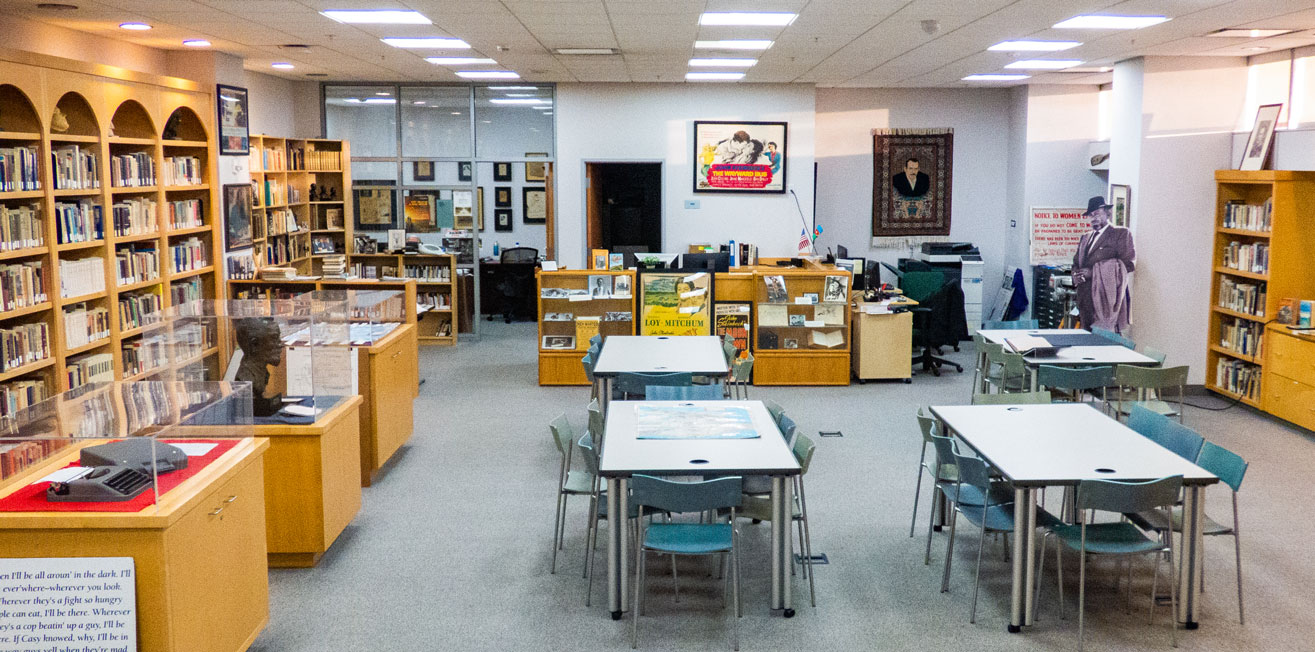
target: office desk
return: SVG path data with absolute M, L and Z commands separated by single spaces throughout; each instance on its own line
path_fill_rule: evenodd
M 697 376 L 726 376 L 729 370 L 720 338 L 715 336 L 623 336 L 613 335 L 605 339 L 593 372 L 596 382 L 599 386 L 600 408 L 607 413 L 615 377 L 623 373 L 690 373 Z
M 1178 552 L 1187 571 L 1180 576 L 1179 618 L 1190 630 L 1197 627 L 1201 575 L 1201 548 L 1205 486 L 1218 482 L 1218 478 L 1084 403 L 1009 406 L 933 406 L 931 410 L 941 423 L 944 432 L 952 432 L 997 470 L 1015 487 L 1015 535 L 1013 543 L 1010 633 L 1033 623 L 1036 547 L 1036 490 L 1048 486 L 1075 486 L 1081 480 L 1145 481 L 1182 474 L 1184 485 L 1183 545 Z
M 1112 366 L 1122 364 L 1145 366 L 1154 366 L 1160 364 L 1155 360 L 1112 341 L 1105 345 L 1062 346 L 1055 356 L 1024 356 L 1024 361 L 1029 371 L 1031 388 L 1035 392 L 1038 387 L 1036 368 L 1041 365 L 1066 366 Z M 1004 344 L 1004 338 L 1013 336 L 1028 335 L 1043 337 L 1054 335 L 1073 337 L 1090 336 L 1094 339 L 1099 336 L 1082 329 L 999 330 L 984 330 L 977 331 L 985 340 L 997 344 Z
M 912 312 L 874 314 L 862 311 L 864 306 L 874 306 L 879 304 L 858 302 L 851 310 L 852 338 L 851 371 L 861 384 L 871 379 L 903 379 L 906 383 L 911 382 Z M 890 308 L 917 306 L 917 301 L 902 298 L 889 304 Z
M 628 513 L 629 478 L 636 474 L 661 476 L 716 475 L 762 475 L 771 477 L 772 516 L 771 523 L 771 610 L 781 609 L 786 618 L 793 617 L 790 592 L 790 537 L 792 486 L 787 477 L 801 473 L 799 465 L 771 415 L 761 401 L 618 401 L 606 418 L 607 445 L 603 449 L 598 472 L 607 481 L 608 537 L 608 601 L 612 618 L 617 621 L 627 609 L 630 544 L 625 521 Z M 748 409 L 759 438 L 724 440 L 696 439 L 638 439 L 636 406 L 676 406 L 678 405 L 742 407 Z

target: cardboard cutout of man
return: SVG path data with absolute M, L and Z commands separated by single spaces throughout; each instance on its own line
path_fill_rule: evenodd
M 1135 270 L 1135 248 L 1132 234 L 1127 228 L 1111 225 L 1111 206 L 1100 195 L 1089 199 L 1088 208 L 1084 215 L 1091 219 L 1092 230 L 1081 237 L 1073 264 L 1073 276 L 1080 319 L 1084 329 L 1103 328 L 1121 334 L 1125 332 L 1129 324 L 1130 292 L 1130 274 Z

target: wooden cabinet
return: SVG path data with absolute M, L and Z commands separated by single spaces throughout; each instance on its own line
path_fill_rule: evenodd
M 612 335 L 635 335 L 638 317 L 635 300 L 638 290 L 635 271 L 581 270 L 563 270 L 550 272 L 539 271 L 536 275 L 538 304 L 538 365 L 540 385 L 588 385 L 581 361 L 589 347 L 591 332 L 605 337 Z M 619 283 L 620 288 L 628 288 L 629 292 L 620 297 L 614 296 Z M 629 318 L 623 321 L 614 318 L 624 314 Z
M 851 363 L 853 374 L 860 382 L 873 379 L 904 379 L 907 383 L 911 376 L 912 324 L 912 313 L 908 312 L 888 314 L 868 314 L 857 310 L 852 312 L 853 334 L 852 340 L 853 348 Z
M 414 430 L 413 413 L 413 401 L 418 393 L 418 348 L 415 324 L 401 324 L 397 329 L 370 347 L 358 347 L 359 389 L 365 401 L 362 407 L 360 437 L 360 481 L 362 486 L 370 486 L 379 469 L 409 440 Z
M 753 381 L 755 385 L 848 385 L 850 378 L 850 334 L 848 297 L 851 278 L 851 272 L 811 263 L 805 268 L 755 267 L 753 351 L 755 358 Z
M 1315 339 L 1300 337 L 1290 334 L 1281 326 L 1271 325 L 1266 338 L 1268 349 L 1264 385 L 1265 389 L 1264 402 L 1265 410 L 1283 419 L 1310 430 L 1315 430 Z

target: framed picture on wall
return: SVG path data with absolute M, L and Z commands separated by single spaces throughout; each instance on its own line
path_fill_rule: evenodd
M 527 224 L 545 224 L 547 215 L 547 204 L 546 189 L 539 187 L 524 187 L 523 192 L 523 222 Z
M 512 182 L 512 165 L 508 162 L 494 162 L 494 181 L 501 182 Z
M 252 215 L 252 185 L 245 183 L 238 184 L 227 184 L 223 186 L 224 213 L 226 240 L 226 249 L 230 251 L 247 248 L 253 246 Z
M 531 161 L 525 163 L 525 178 L 526 182 L 544 182 L 546 179 L 546 162 L 542 161 Z
M 495 187 L 495 208 L 512 208 L 512 189 L 509 187 Z
M 219 84 L 217 88 L 217 108 L 218 114 L 220 155 L 249 155 L 249 110 L 247 89 Z
M 452 200 L 454 220 L 454 229 L 472 229 L 474 225 L 473 200 L 473 194 L 471 190 L 467 189 L 454 189 L 452 192 Z
M 1239 169 L 1254 171 L 1264 169 L 1269 153 L 1282 108 L 1282 103 L 1263 105 L 1258 108 L 1254 125 L 1244 149 Z
M 482 232 L 485 228 L 485 223 L 484 216 L 485 212 L 484 205 L 484 187 L 478 187 L 476 193 L 477 193 L 476 202 L 476 211 L 478 227 L 477 228 Z
M 413 161 L 413 179 L 416 181 L 435 181 L 434 165 L 433 161 Z
M 494 210 L 495 224 L 495 231 L 500 232 L 509 232 L 513 231 L 513 213 L 512 209 L 503 209 L 499 208 Z
M 1131 222 L 1130 207 L 1130 197 L 1131 191 L 1130 186 L 1121 184 L 1111 184 L 1109 188 L 1109 196 L 1108 200 L 1111 205 L 1111 214 L 1110 223 L 1114 226 L 1128 228 Z
M 356 217 L 356 228 L 363 230 L 386 230 L 393 227 L 395 220 L 394 206 L 396 202 L 396 189 L 391 187 L 367 187 L 353 188 L 354 202 Z
M 473 176 L 472 169 L 473 163 L 469 161 L 458 162 L 458 181 L 465 182 L 471 181 Z
M 744 122 L 694 121 L 693 167 L 693 192 L 713 192 L 761 194 L 786 193 L 787 134 L 788 122 Z

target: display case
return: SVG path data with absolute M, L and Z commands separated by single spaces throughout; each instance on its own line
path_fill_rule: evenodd
M 635 275 L 633 271 L 573 270 L 546 272 L 539 270 L 537 274 L 539 367 L 539 385 L 588 385 L 581 362 L 592 335 L 635 335 Z
M 837 269 L 810 270 L 793 268 L 759 269 L 755 273 L 754 325 L 755 385 L 843 385 L 849 383 L 850 333 L 848 298 L 851 276 L 848 271 Z
M 349 338 L 353 346 L 369 346 L 385 338 L 405 322 L 405 308 L 404 293 L 394 290 L 370 290 L 335 289 L 331 290 L 318 290 L 300 295 L 297 300 L 310 301 L 311 305 L 344 303 L 349 323 Z

